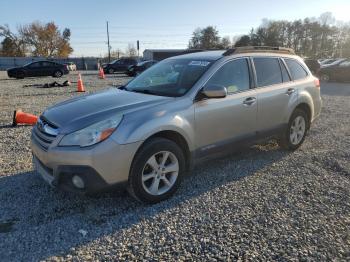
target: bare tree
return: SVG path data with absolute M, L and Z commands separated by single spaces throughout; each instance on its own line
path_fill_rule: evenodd
M 134 45 L 135 44 L 129 43 L 127 48 L 126 49 L 125 54 L 126 52 L 126 56 L 130 57 L 134 57 L 137 56 L 137 50 Z
M 118 59 L 126 54 L 119 48 L 116 49 L 111 51 L 111 57 Z
M 350 51 L 350 24 L 339 23 L 335 23 L 331 13 L 323 13 L 318 19 L 314 18 L 305 18 L 304 20 L 286 21 L 269 21 L 264 18 L 262 25 L 255 29 L 252 29 L 249 34 L 243 36 L 238 40 L 236 41 L 235 46 L 244 46 L 251 45 L 258 46 L 262 45 L 273 46 L 280 46 L 291 47 L 300 55 L 308 57 L 335 57 L 346 56 Z
M 14 57 L 22 57 L 26 55 L 26 49 L 27 51 L 26 45 L 22 38 L 11 32 L 9 26 L 7 25 L 3 25 L 5 26 L 0 26 L 0 37 L 4 37 L 1 43 L 2 48 L 1 49 L 1 56 Z

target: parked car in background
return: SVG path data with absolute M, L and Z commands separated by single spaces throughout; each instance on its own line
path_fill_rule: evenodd
M 47 61 L 43 60 L 45 61 L 40 61 L 29 63 L 25 65 L 20 67 L 16 67 L 8 69 L 7 72 L 8 76 L 14 78 L 20 78 L 30 77 L 47 76 L 58 77 L 58 78 L 64 75 L 64 74 L 68 74 L 69 72 L 67 65 L 65 65 L 58 63 L 50 61 Z
M 102 67 L 104 71 L 104 73 L 108 74 L 112 74 L 118 72 L 120 72 L 125 73 L 128 69 L 130 66 L 135 65 L 139 62 L 139 59 L 137 58 L 120 58 L 122 59 L 115 60 L 110 63 L 102 65 Z
M 320 79 L 324 81 L 350 81 L 350 59 L 339 59 L 331 64 L 322 66 L 319 72 Z
M 138 64 L 130 66 L 126 72 L 127 75 L 130 76 L 135 76 L 139 74 L 144 71 L 158 62 L 159 61 L 153 60 L 146 60 L 148 61 L 143 61 L 138 63 Z
M 335 59 L 333 62 L 321 65 L 321 67 L 326 67 L 335 65 L 339 64 L 344 61 L 348 59 L 344 58 L 337 58 L 339 59 Z
M 63 64 L 67 66 L 69 71 L 76 71 L 77 69 L 76 64 L 72 62 L 67 62 Z
M 317 61 L 319 60 L 313 59 L 304 59 L 305 64 L 307 65 L 311 72 L 315 75 L 317 75 L 321 66 L 319 62 Z
M 133 79 L 124 86 L 62 102 L 45 110 L 32 130 L 31 145 L 35 169 L 51 185 L 62 189 L 83 193 L 90 193 L 118 186 L 126 187 L 132 196 L 143 202 L 154 203 L 169 198 L 178 188 L 182 179 L 195 163 L 229 152 L 243 144 L 253 144 L 276 137 L 281 146 L 290 150 L 295 150 L 301 146 L 312 123 L 319 116 L 322 104 L 318 79 L 313 76 L 301 58 L 295 55 L 294 51 L 284 48 L 250 47 L 193 53 L 169 58 L 158 63 Z
M 333 58 L 331 59 L 324 59 L 321 63 L 320 61 L 321 66 L 325 65 L 330 64 L 338 60 L 339 59 Z

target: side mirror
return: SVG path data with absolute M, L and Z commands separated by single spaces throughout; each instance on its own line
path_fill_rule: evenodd
M 208 85 L 203 88 L 202 93 L 203 94 L 207 97 L 210 98 L 223 98 L 227 96 L 227 90 L 224 86 L 218 85 Z

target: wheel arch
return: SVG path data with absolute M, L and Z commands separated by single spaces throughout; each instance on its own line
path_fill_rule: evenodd
M 56 72 L 60 72 L 62 75 L 63 77 L 64 73 L 63 69 L 57 68 L 53 71 L 52 76 L 56 77 L 55 76 Z
M 172 130 L 163 130 L 152 134 L 152 135 L 148 136 L 139 147 L 135 155 L 136 155 L 139 151 L 146 143 L 152 139 L 157 138 L 164 138 L 174 142 L 175 143 L 179 146 L 184 154 L 185 159 L 186 163 L 186 170 L 190 170 L 192 168 L 193 164 L 192 154 L 190 150 L 189 145 L 186 139 L 183 135 L 176 131 Z
M 304 102 L 302 102 L 298 104 L 294 109 L 291 115 L 289 116 L 291 117 L 294 111 L 298 109 L 299 109 L 305 112 L 306 113 L 308 118 L 307 129 L 309 129 L 311 124 L 312 118 L 312 112 L 311 108 L 309 104 Z

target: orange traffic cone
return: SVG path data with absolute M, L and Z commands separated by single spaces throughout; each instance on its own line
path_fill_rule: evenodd
M 101 79 L 105 79 L 105 75 L 103 70 L 101 67 L 99 70 L 99 78 Z
M 79 75 L 78 84 L 77 88 L 77 92 L 85 92 L 84 86 L 83 83 L 80 72 L 78 75 Z
M 20 109 L 14 111 L 13 120 L 12 126 L 17 126 L 17 124 L 22 124 L 35 125 L 38 119 L 38 117 L 34 115 L 22 112 Z

